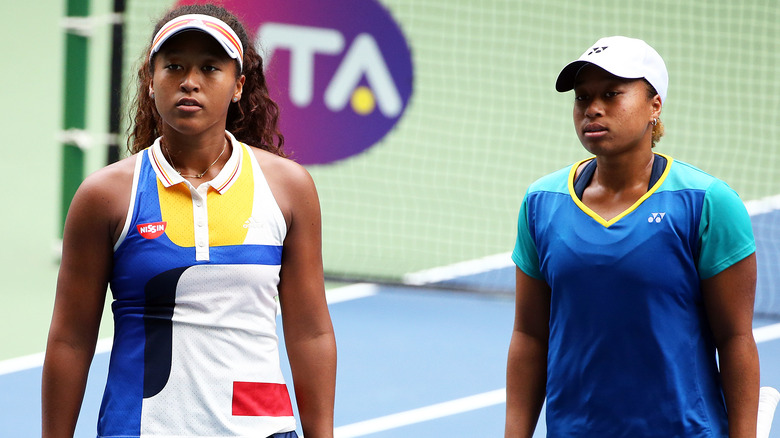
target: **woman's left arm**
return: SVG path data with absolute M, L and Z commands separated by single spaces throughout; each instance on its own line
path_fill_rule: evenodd
M 752 323 L 756 283 L 756 257 L 754 253 L 701 283 L 705 307 L 718 353 L 722 384 L 728 413 L 729 434 L 731 438 L 752 438 L 756 436 L 756 425 L 760 382 L 758 353 L 752 330 Z
M 296 164 L 285 169 L 284 200 L 288 230 L 284 243 L 280 276 L 279 292 L 285 340 L 303 433 L 308 438 L 332 438 L 336 371 L 336 343 L 325 295 L 322 258 L 321 219 L 319 201 L 314 183 L 307 171 Z

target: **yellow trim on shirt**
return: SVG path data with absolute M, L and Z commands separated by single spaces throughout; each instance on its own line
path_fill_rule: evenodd
M 633 211 L 655 192 L 661 185 L 667 176 L 674 159 L 664 154 L 656 153 L 658 155 L 664 157 L 667 161 L 665 169 L 661 176 L 651 189 L 649 190 L 632 205 L 621 213 L 608 221 L 603 218 L 582 202 L 577 196 L 574 189 L 574 180 L 577 170 L 582 164 L 596 158 L 590 158 L 582 160 L 572 165 L 567 182 L 569 193 L 575 203 L 582 211 L 605 227 L 609 227 Z
M 210 187 L 206 197 L 208 220 L 209 247 L 244 244 L 248 231 L 248 221 L 252 214 L 254 194 L 254 179 L 248 150 L 242 147 L 241 171 L 237 179 L 229 189 L 221 193 Z M 162 220 L 167 222 L 166 234 L 173 244 L 182 247 L 195 247 L 194 205 L 195 201 L 187 185 L 182 182 L 166 188 L 158 178 L 157 185 Z

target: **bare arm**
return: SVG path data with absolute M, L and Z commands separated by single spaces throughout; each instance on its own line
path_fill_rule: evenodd
M 756 427 L 759 390 L 759 363 L 757 349 L 752 332 L 752 322 L 756 282 L 756 260 L 754 253 L 716 275 L 702 281 L 702 290 L 706 309 L 718 353 L 723 388 L 728 416 L 730 438 L 752 438 L 756 436 Z
M 116 173 L 100 172 L 85 181 L 75 195 L 68 213 L 64 230 L 62 259 L 57 284 L 54 308 L 48 339 L 42 377 L 42 437 L 48 438 L 73 436 L 84 393 L 88 372 L 94 352 L 112 264 L 113 229 L 118 219 L 112 214 L 122 207 L 117 204 L 117 194 L 110 189 L 109 177 Z
M 550 290 L 546 282 L 531 277 L 516 267 L 516 303 L 514 328 L 510 343 L 507 370 L 507 393 L 505 438 L 530 438 L 533 434 L 545 398 L 550 305 Z
M 285 339 L 300 417 L 304 435 L 310 438 L 331 438 L 333 434 L 333 423 L 336 369 L 336 349 L 335 338 L 325 297 L 321 248 L 321 222 L 319 202 L 314 184 L 307 172 L 301 168 L 293 168 L 292 180 L 284 184 L 288 208 L 288 231 L 284 244 L 279 290 Z

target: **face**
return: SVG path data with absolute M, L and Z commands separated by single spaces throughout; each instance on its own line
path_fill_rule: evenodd
M 652 143 L 652 121 L 660 116 L 661 101 L 659 96 L 649 97 L 646 84 L 643 79 L 628 79 L 620 78 L 594 65 L 587 65 L 577 76 L 575 82 L 575 99 L 573 118 L 578 137 L 586 150 L 596 155 L 612 155 L 645 147 L 650 150 Z
M 208 132 L 224 132 L 229 105 L 234 97 L 240 98 L 245 76 L 237 76 L 237 64 L 210 35 L 197 31 L 186 31 L 172 37 L 155 56 L 152 81 L 150 85 L 150 93 L 154 93 L 154 99 L 157 110 L 163 120 L 163 136 L 169 128 L 184 135 L 196 135 Z

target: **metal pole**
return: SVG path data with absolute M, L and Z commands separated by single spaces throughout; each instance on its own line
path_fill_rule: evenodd
M 118 161 L 120 159 L 119 144 L 120 135 L 122 84 L 123 54 L 124 24 L 125 0 L 114 0 L 114 15 L 115 19 L 112 26 L 112 44 L 111 63 L 109 124 L 110 142 L 108 146 L 108 154 L 107 158 L 108 164 Z
M 86 86 L 87 76 L 88 32 L 84 32 L 76 23 L 86 21 L 89 11 L 89 0 L 67 0 L 65 27 L 65 44 L 66 53 L 64 79 L 64 100 L 63 133 L 74 132 L 83 132 L 86 126 Z M 61 232 L 72 198 L 83 179 L 84 171 L 84 152 L 78 143 L 63 137 L 62 183 L 61 202 Z

